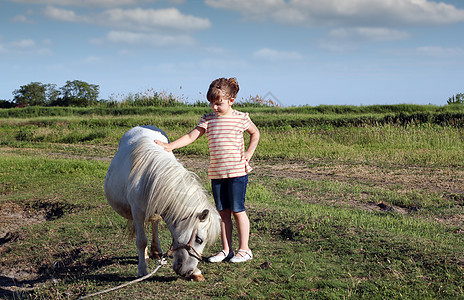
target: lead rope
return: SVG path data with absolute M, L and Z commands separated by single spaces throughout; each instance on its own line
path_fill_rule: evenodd
M 158 266 L 150 273 L 144 276 L 131 281 L 112 288 L 98 292 L 84 296 L 78 299 L 84 299 L 96 296 L 102 294 L 120 289 L 130 285 L 147 279 L 152 276 L 158 271 L 161 266 L 166 264 L 167 263 L 164 257 L 159 262 Z
M 193 256 L 201 262 L 202 258 L 201 254 L 196 251 L 192 246 L 191 243 L 193 242 L 196 232 L 196 228 L 192 233 L 192 235 L 189 242 L 185 245 L 177 248 L 173 248 L 173 243 L 170 248 L 166 254 L 159 262 L 158 266 L 150 273 L 142 277 L 115 287 L 105 290 L 84 296 L 77 299 L 84 299 L 88 298 L 102 294 L 119 289 L 130 285 L 147 279 L 156 273 L 161 266 L 167 264 L 166 260 L 164 257 L 169 257 L 172 253 L 173 252 L 178 250 L 182 248 L 186 248 L 190 254 L 189 249 L 193 250 L 196 255 L 197 256 Z

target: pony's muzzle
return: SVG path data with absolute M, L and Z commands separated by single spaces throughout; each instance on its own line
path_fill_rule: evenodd
M 194 270 L 192 269 L 183 270 L 183 264 L 180 262 L 173 267 L 174 270 L 178 275 L 186 278 L 189 277 L 193 274 Z

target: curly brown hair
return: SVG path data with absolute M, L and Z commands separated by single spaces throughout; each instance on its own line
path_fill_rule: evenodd
M 230 99 L 235 99 L 237 94 L 239 90 L 239 86 L 236 78 L 230 78 L 228 79 L 224 78 L 220 78 L 213 81 L 210 85 L 207 94 L 207 100 L 210 102 L 214 102 L 220 100 L 221 98 Z

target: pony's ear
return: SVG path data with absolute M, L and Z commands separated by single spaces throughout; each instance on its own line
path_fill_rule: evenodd
M 201 222 L 205 221 L 209 214 L 209 210 L 207 209 L 203 210 L 200 214 L 199 212 L 198 216 Z

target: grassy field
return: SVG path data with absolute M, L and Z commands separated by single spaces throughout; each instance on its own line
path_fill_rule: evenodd
M 215 298 L 403 299 L 464 299 L 464 109 L 457 107 L 412 106 L 360 107 L 324 107 L 311 108 L 240 108 L 249 112 L 261 132 L 261 140 L 252 163 L 255 170 L 251 173 L 246 204 L 251 223 L 251 246 L 255 259 L 243 264 L 198 264 L 207 281 L 194 282 L 181 279 L 173 272 L 171 259 L 149 280 L 100 296 L 104 299 L 183 298 Z M 0 115 L 0 299 L 74 299 L 130 281 L 137 276 L 137 263 L 135 242 L 125 237 L 125 220 L 114 212 L 106 202 L 103 190 L 104 177 L 121 135 L 133 126 L 149 124 L 163 128 L 173 140 L 189 131 L 209 108 L 199 107 L 157 109 L 123 109 L 110 111 L 103 109 L 43 109 L 1 110 Z M 174 153 L 185 166 L 198 174 L 203 185 L 209 190 L 207 175 L 208 151 L 206 137 Z M 166 251 L 172 240 L 164 224 L 161 228 L 161 247 Z M 206 256 L 220 250 L 220 240 L 204 251 Z M 148 268 L 154 269 L 157 263 L 152 261 Z

